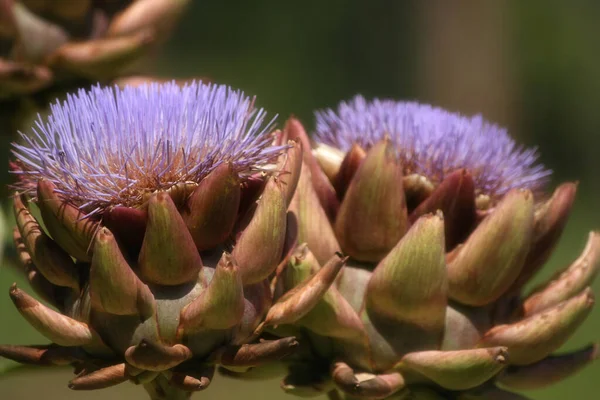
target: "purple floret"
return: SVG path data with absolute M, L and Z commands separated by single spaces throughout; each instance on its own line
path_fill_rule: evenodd
M 514 188 L 530 189 L 535 192 L 541 191 L 552 172 L 537 162 L 538 156 L 536 148 L 525 148 L 516 144 L 505 129 L 487 121 L 480 116 L 467 117 L 438 108 L 414 102 L 400 102 L 389 100 L 366 101 L 362 96 L 357 96 L 350 101 L 340 103 L 336 111 L 328 109 L 315 112 L 317 122 L 315 136 L 316 141 L 347 151 L 356 143 L 367 149 L 387 135 L 396 145 L 406 173 L 416 173 L 427 177 L 434 182 L 439 182 L 450 172 L 464 168 L 470 171 L 474 178 L 478 193 L 500 196 Z
M 219 165 L 226 162 L 231 163 L 242 179 L 265 168 L 284 150 L 285 146 L 273 146 L 272 130 L 274 119 L 265 123 L 265 110 L 254 108 L 254 99 L 226 86 L 193 82 L 183 88 L 173 83 L 147 85 L 122 89 L 115 87 L 106 88 L 94 87 L 89 91 L 81 90 L 75 95 L 69 95 L 66 101 L 52 104 L 49 117 L 45 121 L 39 116 L 30 135 L 21 134 L 24 144 L 13 144 L 13 152 L 22 170 L 14 171 L 22 176 L 17 187 L 24 191 L 34 190 L 39 178 L 47 179 L 56 185 L 58 193 L 87 211 L 96 212 L 113 205 L 138 205 L 147 193 L 168 188 L 179 183 L 200 181 Z

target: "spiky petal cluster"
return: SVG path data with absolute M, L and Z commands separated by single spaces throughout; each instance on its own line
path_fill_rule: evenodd
M 268 133 L 273 121 L 266 123 L 264 109 L 254 109 L 254 101 L 243 93 L 224 86 L 194 82 L 181 88 L 174 83 L 144 85 L 122 89 L 93 87 L 90 91 L 81 90 L 75 95 L 69 95 L 66 101 L 53 103 L 48 121 L 38 120 L 30 135 L 22 133 L 23 145 L 15 144 L 13 152 L 23 169 L 15 171 L 21 175 L 18 188 L 25 191 L 34 190 L 39 179 L 45 179 L 54 184 L 58 193 L 85 210 L 102 210 L 114 205 L 139 206 L 147 194 L 185 183 L 198 183 L 217 167 L 228 162 L 239 177 L 244 178 L 264 168 L 283 150 L 283 146 L 271 146 L 273 139 Z
M 315 140 L 346 152 L 356 143 L 367 150 L 388 134 L 398 151 L 405 175 L 418 173 L 437 183 L 441 182 L 449 173 L 461 168 L 467 168 L 472 174 L 478 193 L 494 196 L 501 196 L 515 188 L 529 189 L 535 192 L 540 191 L 551 173 L 537 162 L 537 153 L 535 149 L 527 149 L 517 145 L 510 137 L 505 129 L 487 121 L 480 116 L 467 117 L 425 104 L 387 100 L 368 101 L 360 95 L 347 102 L 341 102 L 336 111 L 329 109 L 316 112 Z
M 567 354 L 554 354 L 588 316 L 595 301 L 590 286 L 600 267 L 600 233 L 591 233 L 584 253 L 553 280 L 523 296 L 523 286 L 547 260 L 564 227 L 576 192 L 576 184 L 567 183 L 559 186 L 547 201 L 536 201 L 528 188 L 516 188 L 497 198 L 490 209 L 477 208 L 475 173 L 463 168 L 445 172 L 444 179 L 428 192 L 414 192 L 418 185 L 403 174 L 406 170 L 395 142 L 381 130 L 381 137 L 370 136 L 375 143 L 363 149 L 364 142 L 348 144 L 349 151 L 332 167 L 331 158 L 324 162 L 318 146 L 313 153 L 304 152 L 304 162 L 291 208 L 297 217 L 299 246 L 274 281 L 276 300 L 258 329 L 273 334 L 294 333 L 306 346 L 289 360 L 289 373 L 281 384 L 285 391 L 305 397 L 338 390 L 350 399 L 410 398 L 415 399 L 504 399 L 523 398 L 496 385 L 518 390 L 542 387 L 565 378 L 598 357 L 596 344 Z M 310 142 L 298 120 L 289 120 L 284 133 L 305 143 Z M 431 120 L 421 120 L 420 131 L 427 132 L 427 122 L 442 130 L 439 112 L 431 112 Z M 353 137 L 372 134 L 368 124 Z M 392 107 L 393 116 L 379 115 L 381 121 L 398 116 Z M 418 106 L 415 111 L 421 119 L 425 114 Z M 330 167 L 327 175 L 319 165 Z M 363 122 L 373 117 L 367 112 Z
M 36 139 L 15 148 L 20 161 L 21 187 L 36 193 L 33 199 L 23 194 L 14 195 L 14 213 L 17 224 L 13 234 L 24 272 L 36 293 L 59 311 L 51 309 L 13 285 L 10 290 L 11 299 L 23 317 L 54 344 L 39 346 L 0 346 L 0 355 L 17 361 L 39 365 L 74 365 L 78 374 L 69 387 L 80 390 L 97 389 L 128 381 L 144 385 L 154 399 L 188 398 L 190 393 L 207 388 L 216 365 L 239 371 L 289 354 L 298 344 L 293 337 L 256 343 L 253 333 L 271 305 L 272 294 L 268 279 L 292 250 L 296 232 L 293 216 L 287 212 L 300 172 L 302 148 L 295 142 L 275 146 L 276 138 L 260 125 L 264 112 L 251 109 L 252 102 L 242 94 L 222 86 L 194 84 L 181 89 L 172 83 L 123 90 L 98 88 L 56 105 L 48 123 L 38 123 Z M 36 205 L 43 224 L 31 212 Z

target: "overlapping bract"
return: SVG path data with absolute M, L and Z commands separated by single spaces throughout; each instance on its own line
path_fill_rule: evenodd
M 320 143 L 313 147 L 300 122 L 291 118 L 282 133 L 266 138 L 261 118 L 252 119 L 252 104 L 240 93 L 203 86 L 179 88 L 173 84 L 160 87 L 168 93 L 157 97 L 154 85 L 98 102 L 101 96 L 114 96 L 110 90 L 75 98 L 55 107 L 54 122 L 38 126 L 38 140 L 16 148 L 19 187 L 26 192 L 13 198 L 17 226 L 13 234 L 24 270 L 34 290 L 59 311 L 51 310 L 13 285 L 9 292 L 19 312 L 54 344 L 39 346 L 0 346 L 0 355 L 22 362 L 43 365 L 75 365 L 78 375 L 71 383 L 72 389 L 96 389 L 128 381 L 144 385 L 153 398 L 179 398 L 207 387 L 218 364 L 228 376 L 263 377 L 278 369 L 281 357 L 289 372 L 281 384 L 286 392 L 306 397 L 339 390 L 348 398 L 386 398 L 445 399 L 517 398 L 504 388 L 519 390 L 541 387 L 568 377 L 598 356 L 595 344 L 568 354 L 554 354 L 587 317 L 594 302 L 590 284 L 600 265 L 600 233 L 591 233 L 582 255 L 548 283 L 525 295 L 522 288 L 548 259 L 565 225 L 576 191 L 576 184 L 561 184 L 548 199 L 540 196 L 541 183 L 547 175 L 530 150 L 521 150 L 503 166 L 511 182 L 489 182 L 494 174 L 453 167 L 449 146 L 432 158 L 430 167 L 444 173 L 427 176 L 424 170 L 407 168 L 406 157 L 393 132 L 382 132 L 379 140 L 351 143 L 341 149 Z M 78 114 L 77 102 L 94 105 L 94 127 Z M 209 103 L 204 113 L 184 105 L 189 98 Z M 476 136 L 475 123 L 461 133 Z M 41 216 L 33 217 L 30 195 Z M 88 157 L 101 142 L 99 157 Z M 174 107 L 172 94 L 182 107 Z
M 18 145 L 20 187 L 28 191 L 14 196 L 15 229 L 14 238 L 24 271 L 35 292 L 58 311 L 48 307 L 13 285 L 9 293 L 20 314 L 53 344 L 33 347 L 0 346 L 0 356 L 35 365 L 74 365 L 78 375 L 70 383 L 71 389 L 86 390 L 102 388 L 129 380 L 144 385 L 154 399 L 182 398 L 209 385 L 216 365 L 238 371 L 286 356 L 298 346 L 294 337 L 258 342 L 253 332 L 264 319 L 273 301 L 268 279 L 295 243 L 295 223 L 287 209 L 299 176 L 302 149 L 295 141 L 275 146 L 276 134 L 253 117 L 252 105 L 242 94 L 223 88 L 195 85 L 187 89 L 170 84 L 129 89 L 140 95 L 125 108 L 127 114 L 110 115 L 128 93 L 106 90 L 55 106 L 52 122 L 38 132 L 39 142 L 31 141 L 28 148 Z M 108 178 L 127 193 L 131 183 L 146 178 L 148 185 L 145 196 L 132 196 L 128 202 L 101 205 L 115 187 L 78 192 L 88 196 L 75 196 L 67 181 L 81 172 L 82 164 L 98 168 L 79 183 Z M 87 112 L 73 105 L 78 100 L 95 109 L 86 116 L 104 134 L 86 137 L 69 111 Z M 197 174 L 173 174 L 169 186 L 160 178 L 173 170 L 188 172 L 184 163 L 197 164 L 193 154 L 213 155 L 197 166 Z M 174 160 L 181 156 L 179 147 L 160 147 L 166 142 L 179 145 L 185 140 L 187 160 Z M 149 157 L 120 159 L 117 154 L 134 150 Z M 141 170 L 127 175 L 121 161 Z M 142 111 L 153 105 L 154 119 Z M 131 145 L 130 136 L 148 139 Z M 69 152 L 68 156 L 54 160 L 51 156 Z M 64 180 L 57 178 L 56 169 L 62 168 Z M 154 132 L 135 133 L 141 126 Z M 211 128 L 204 131 L 197 119 Z M 178 104 L 181 111 L 177 114 L 171 109 Z M 111 117 L 119 121 L 105 126 Z M 86 158 L 95 149 L 96 158 Z M 239 154 L 231 150 L 243 145 Z M 192 97 L 201 92 L 211 96 Z M 55 136 L 58 125 L 64 130 Z M 115 100 L 115 108 L 105 105 Z M 192 110 L 189 100 L 197 100 Z M 107 146 L 96 146 L 104 140 Z
M 576 184 L 561 184 L 549 199 L 536 198 L 530 190 L 515 188 L 478 202 L 476 183 L 469 169 L 448 170 L 440 183 L 420 174 L 405 175 L 400 146 L 382 131 L 380 139 L 363 148 L 360 143 L 349 144 L 341 158 L 339 149 L 317 144 L 314 153 L 304 152 L 303 167 L 291 208 L 298 218 L 299 246 L 276 280 L 276 299 L 262 328 L 272 334 L 295 334 L 303 345 L 289 363 L 289 375 L 282 381 L 282 388 L 289 393 L 307 397 L 337 389 L 350 398 L 402 398 L 410 393 L 416 399 L 517 398 L 504 388 L 519 390 L 542 387 L 567 377 L 598 357 L 595 345 L 567 354 L 554 354 L 588 316 L 595 300 L 589 286 L 600 268 L 600 233 L 592 232 L 582 255 L 551 281 L 527 295 L 522 288 L 548 258 L 565 225 L 576 191 Z M 291 119 L 283 132 L 306 145 L 310 142 L 298 120 Z M 344 267 L 326 272 L 335 260 L 346 262 Z M 350 257 L 341 260 L 336 252 Z

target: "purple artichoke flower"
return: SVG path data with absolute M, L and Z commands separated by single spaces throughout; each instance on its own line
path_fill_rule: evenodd
M 537 163 L 535 150 L 518 147 L 504 130 L 478 117 L 468 118 L 426 105 L 379 100 L 368 102 L 359 97 L 337 109 L 318 112 L 313 153 L 305 151 L 299 182 L 290 207 L 298 218 L 298 246 L 275 280 L 275 301 L 257 332 L 297 336 L 302 348 L 288 359 L 289 373 L 281 384 L 286 392 L 306 397 L 327 392 L 336 398 L 340 390 L 347 399 L 409 398 L 414 399 L 510 399 L 525 398 L 504 389 L 534 389 L 564 379 L 598 357 L 596 344 L 564 354 L 554 354 L 585 320 L 594 303 L 590 285 L 600 266 L 600 233 L 592 232 L 581 256 L 550 281 L 529 293 L 522 288 L 547 260 L 564 227 L 575 196 L 576 184 L 563 183 L 548 197 L 543 190 L 551 172 Z M 299 122 L 291 119 L 284 130 L 286 137 L 298 139 L 307 149 L 311 142 Z
M 154 399 L 187 397 L 191 392 L 204 389 L 210 382 L 216 364 L 241 371 L 266 360 L 278 359 L 290 353 L 298 344 L 293 337 L 256 343 L 253 333 L 266 314 L 272 298 L 268 280 L 294 241 L 295 228 L 287 211 L 300 172 L 301 148 L 294 142 L 283 144 L 273 129 L 273 120 L 265 122 L 266 112 L 254 107 L 254 100 L 228 87 L 195 83 L 181 87 L 172 83 L 123 88 L 95 88 L 70 96 L 63 102 L 55 103 L 47 120 L 39 119 L 30 135 L 23 135 L 24 144 L 14 144 L 13 172 L 18 176 L 14 206 L 17 224 L 13 235 L 24 270 L 35 292 L 59 311 L 52 310 L 13 285 L 9 294 L 21 315 L 54 344 L 39 346 L 0 346 L 0 355 L 22 362 L 43 365 L 73 365 L 79 375 L 70 382 L 71 389 L 82 390 L 102 388 L 129 380 L 145 386 Z M 34 205 L 39 211 L 39 221 L 30 209 Z

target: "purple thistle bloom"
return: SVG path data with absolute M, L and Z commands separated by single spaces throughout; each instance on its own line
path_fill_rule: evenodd
M 341 102 L 336 111 L 328 109 L 315 112 L 317 122 L 315 135 L 316 141 L 347 151 L 356 143 L 367 149 L 388 135 L 397 146 L 406 174 L 418 173 L 436 182 L 440 182 L 448 173 L 465 167 L 473 175 L 478 193 L 501 196 L 513 188 L 526 188 L 535 192 L 540 191 L 552 172 L 537 163 L 538 155 L 535 148 L 528 149 L 517 145 L 503 128 L 487 121 L 479 115 L 467 117 L 438 108 L 414 102 L 402 102 L 376 99 L 370 102 L 361 96 L 357 96 L 348 102 Z
M 53 103 L 47 122 L 38 117 L 31 135 L 21 134 L 25 144 L 14 144 L 13 152 L 21 169 L 14 172 L 22 176 L 16 188 L 23 191 L 33 191 L 38 179 L 47 179 L 56 185 L 58 192 L 82 209 L 95 212 L 114 205 L 136 206 L 140 204 L 147 193 L 167 189 L 177 184 L 188 182 L 197 183 L 223 162 L 231 163 L 242 179 L 266 168 L 286 146 L 272 146 L 274 137 L 270 134 L 275 118 L 265 124 L 265 110 L 254 108 L 254 100 L 226 86 L 195 82 L 182 88 L 173 83 L 147 85 L 122 89 L 93 87 L 90 91 L 81 90 L 75 95 L 69 95 L 66 101 Z

